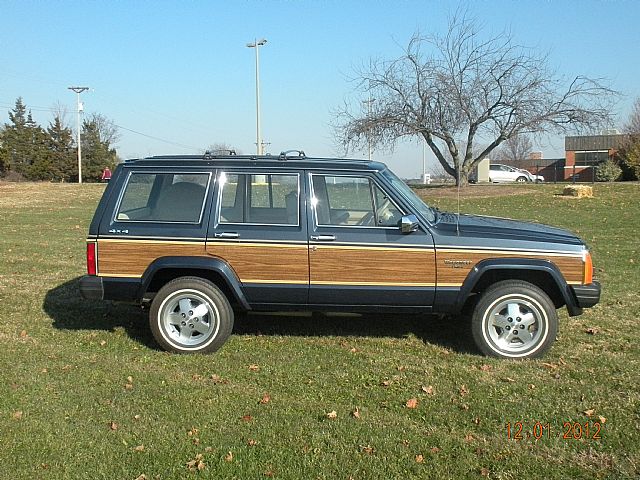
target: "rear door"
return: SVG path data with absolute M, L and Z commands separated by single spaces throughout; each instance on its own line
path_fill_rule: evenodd
M 349 174 L 310 172 L 307 176 L 307 188 L 311 192 L 308 209 L 310 292 L 310 304 L 338 305 L 430 306 L 433 302 L 436 282 L 435 269 L 435 253 L 431 234 L 421 228 L 415 232 L 404 235 L 397 226 L 403 214 L 409 213 L 378 183 L 373 175 L 357 173 Z
M 231 266 L 241 283 L 248 301 L 253 304 L 307 304 L 309 281 L 307 235 L 302 178 L 302 172 L 294 169 L 271 172 L 258 169 L 244 169 L 222 168 L 217 171 L 215 211 L 212 216 L 206 246 L 207 254 L 219 257 Z

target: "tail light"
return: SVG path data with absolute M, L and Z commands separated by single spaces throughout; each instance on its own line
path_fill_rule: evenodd
M 593 281 L 593 268 L 592 259 L 591 255 L 589 251 L 585 251 L 583 255 L 584 265 L 583 284 L 591 284 Z
M 86 251 L 87 267 L 87 271 L 88 275 L 97 275 L 97 263 L 96 246 L 96 242 L 88 242 Z

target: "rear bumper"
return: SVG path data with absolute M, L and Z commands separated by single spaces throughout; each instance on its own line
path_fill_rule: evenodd
M 90 300 L 100 300 L 104 299 L 104 288 L 103 281 L 101 277 L 87 275 L 82 277 L 81 278 L 79 284 L 80 292 L 83 298 Z
M 592 284 L 572 286 L 573 291 L 576 298 L 577 303 L 578 307 L 583 308 L 588 308 L 592 307 L 598 303 L 600 299 L 601 291 L 601 286 L 599 282 L 595 281 Z

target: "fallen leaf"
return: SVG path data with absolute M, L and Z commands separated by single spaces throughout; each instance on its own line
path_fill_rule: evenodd
M 269 470 L 265 472 L 264 473 L 265 476 L 270 478 L 274 476 L 276 474 L 271 470 Z
M 433 395 L 434 393 L 434 387 L 430 385 L 428 386 L 422 386 L 421 388 L 423 392 L 429 395 Z
M 138 414 L 134 415 L 134 420 L 140 420 L 141 416 Z
M 388 387 L 391 383 L 391 381 L 389 380 L 385 380 L 381 382 L 381 385 L 385 387 Z
M 515 383 L 516 381 L 516 380 L 510 377 L 505 377 L 501 379 L 502 381 L 510 383 Z
M 485 467 L 484 467 L 480 469 L 480 472 L 481 476 L 486 477 L 490 476 L 489 475 L 489 470 Z
M 360 445 L 361 450 L 365 453 L 369 455 L 372 455 L 375 451 L 375 449 L 369 445 L 365 445 L 367 446 Z
M 109 426 L 112 431 L 116 431 L 118 428 L 119 427 L 117 423 L 113 421 L 111 422 L 110 422 Z
M 473 421 L 474 424 L 479 425 L 481 421 L 479 417 L 475 417 Z
M 200 439 L 196 437 L 195 436 L 192 440 L 192 443 L 195 445 L 199 445 L 200 443 Z
M 105 346 L 107 342 L 105 340 L 101 340 L 103 341 L 100 341 L 100 346 Z
M 416 398 L 412 398 L 408 400 L 407 400 L 405 404 L 406 407 L 410 409 L 414 409 L 418 407 L 418 401 Z
M 528 386 L 530 390 L 533 390 L 537 387 L 533 384 L 529 384 Z
M 133 448 L 133 450 L 137 452 L 141 452 L 145 450 L 144 444 L 143 446 L 142 444 Z
M 192 376 L 192 380 L 197 381 L 203 380 L 202 379 L 203 377 L 201 375 L 197 374 L 193 374 Z
M 22 330 L 19 335 L 22 338 L 24 338 L 28 336 L 28 335 L 26 330 Z
M 541 362 L 541 366 L 542 365 L 545 367 L 553 370 L 558 368 L 558 365 L 556 364 L 544 362 Z
M 481 371 L 490 371 L 492 368 L 492 366 L 487 364 L 482 364 L 480 368 Z
M 442 450 L 438 447 L 432 447 L 430 450 L 431 452 L 435 454 L 436 453 L 440 452 Z
M 128 376 L 127 378 L 127 382 L 129 383 L 133 383 L 133 378 L 132 376 Z
M 210 378 L 214 384 L 227 384 L 228 382 L 228 380 L 224 379 L 223 378 L 216 374 L 212 374 Z
M 142 474 L 135 478 L 137 479 L 134 480 L 147 480 L 147 478 L 145 474 Z
M 421 454 L 419 454 L 415 456 L 415 461 L 418 463 L 423 463 L 424 461 L 424 456 Z
M 253 420 L 253 417 L 250 415 L 245 415 L 241 417 L 242 420 L 246 422 L 249 422 Z
M 233 454 L 230 450 L 224 458 L 224 459 L 226 462 L 230 462 L 233 461 Z
M 190 436 L 195 436 L 199 433 L 199 429 L 195 427 L 192 427 L 191 429 L 187 431 L 187 435 Z
M 470 434 L 465 435 L 464 439 L 466 443 L 467 442 L 471 442 L 476 439 L 475 438 L 472 434 L 468 433 Z
M 462 385 L 459 390 L 459 393 L 461 397 L 463 397 L 469 394 L 469 391 L 466 385 Z
M 23 415 L 23 412 L 21 411 L 17 411 L 13 413 L 13 418 L 17 420 L 18 420 L 22 419 Z
M 463 410 L 469 410 L 470 406 L 468 404 L 464 403 L 460 405 L 460 409 Z
M 249 439 L 247 443 L 248 446 L 254 446 L 258 445 L 259 442 L 257 440 L 253 439 Z
M 585 333 L 592 335 L 599 333 L 599 329 L 594 327 L 590 327 L 585 330 Z
M 352 411 L 352 416 L 357 419 L 360 419 L 361 417 L 361 415 L 358 407 L 357 406 L 353 412 Z
M 358 349 L 354 347 L 353 346 L 350 350 L 351 353 L 355 353 L 358 352 Z
M 607 420 L 607 418 L 603 416 L 598 416 L 598 418 L 601 424 L 605 424 Z
M 205 452 L 212 452 L 213 450 L 213 448 L 211 447 L 206 447 L 205 450 Z
M 333 411 L 326 413 L 326 417 L 330 419 L 336 419 L 337 417 L 337 413 L 334 409 Z
M 248 368 L 249 370 L 255 372 L 259 371 L 260 367 L 256 364 L 250 364 Z
M 405 366 L 398 366 L 397 369 L 399 371 L 404 371 L 408 368 Z
M 202 471 L 206 466 L 203 460 L 203 455 L 201 454 L 197 454 L 195 458 L 186 463 L 187 468 L 191 471 L 196 471 L 194 470 Z
M 265 393 L 259 402 L 261 404 L 266 404 L 270 402 L 271 398 L 269 394 L 267 393 Z
M 589 417 L 590 417 L 595 413 L 595 409 L 588 409 L 582 412 Z

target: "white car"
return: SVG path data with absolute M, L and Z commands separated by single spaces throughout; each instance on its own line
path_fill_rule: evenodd
M 506 165 L 500 164 L 490 164 L 489 181 L 493 183 L 514 182 L 524 183 L 527 182 L 539 182 L 544 181 L 544 177 L 532 174 L 526 170 L 520 169 Z

